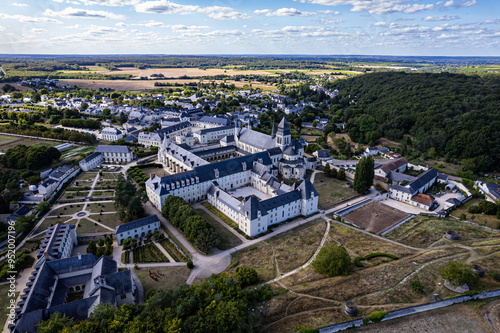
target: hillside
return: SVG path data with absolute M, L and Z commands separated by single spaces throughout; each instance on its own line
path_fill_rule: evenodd
M 500 75 L 487 75 L 481 76 L 443 73 L 435 74 L 391 72 L 381 72 L 358 76 L 344 80 L 338 80 L 327 85 L 327 88 L 341 90 L 337 100 L 344 106 L 344 120 L 348 122 L 349 135 L 353 141 L 368 143 L 376 131 L 380 135 L 392 140 L 403 141 L 407 145 L 412 145 L 418 153 L 427 153 L 433 146 L 439 155 L 462 160 L 470 159 L 467 164 L 473 172 L 497 169 L 500 164 Z M 413 143 L 403 135 L 408 134 L 414 137 Z

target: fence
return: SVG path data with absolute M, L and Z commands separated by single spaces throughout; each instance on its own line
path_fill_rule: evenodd
M 500 289 L 496 289 L 496 290 L 484 292 L 471 296 L 460 296 L 435 302 L 394 310 L 389 312 L 382 321 L 386 321 L 411 315 L 423 312 L 430 311 L 446 307 L 467 301 L 479 299 L 485 299 L 500 296 Z M 363 326 L 363 318 L 357 319 L 332 325 L 327 327 L 318 329 L 320 333 L 332 333 L 342 331 L 351 328 Z

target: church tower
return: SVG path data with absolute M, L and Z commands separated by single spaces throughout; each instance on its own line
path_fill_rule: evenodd
M 282 120 L 279 124 L 276 136 L 276 145 L 282 149 L 282 150 L 291 144 L 291 139 L 290 128 L 284 116 Z

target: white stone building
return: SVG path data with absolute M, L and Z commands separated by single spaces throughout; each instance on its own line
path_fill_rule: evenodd
M 98 152 L 95 152 L 90 155 L 86 157 L 79 162 L 80 168 L 84 171 L 89 171 L 94 169 L 99 166 L 103 163 L 103 154 Z
M 105 127 L 101 132 L 101 139 L 107 141 L 113 142 L 123 138 L 123 134 L 122 131 L 112 127 Z
M 96 148 L 95 153 L 101 153 L 104 163 L 118 163 L 123 162 L 127 163 L 133 161 L 135 158 L 135 156 L 131 149 L 127 146 L 102 145 L 100 145 Z
M 160 229 L 160 221 L 158 216 L 154 215 L 148 217 L 120 225 L 115 229 L 115 233 L 117 238 L 117 242 L 121 245 L 124 239 L 138 239 L 144 237 L 149 233 L 153 233 Z

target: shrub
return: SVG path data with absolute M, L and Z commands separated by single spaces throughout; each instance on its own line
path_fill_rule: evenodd
M 243 266 L 241 266 L 236 268 L 235 272 L 235 276 L 238 281 L 242 286 L 245 285 L 250 285 L 258 281 L 258 275 L 255 269 L 249 267 Z
M 194 266 L 193 262 L 189 260 L 188 262 L 187 260 L 187 266 L 189 269 L 193 269 L 194 267 Z
M 367 319 L 372 322 L 376 323 L 382 321 L 385 317 L 387 314 L 387 312 L 385 311 L 374 311 L 369 315 Z
M 481 213 L 481 209 L 476 205 L 474 205 L 469 207 L 468 212 L 472 214 L 479 214 Z
M 318 255 L 312 264 L 315 271 L 321 274 L 325 274 L 329 276 L 346 275 L 350 274 L 351 268 L 351 259 L 345 248 L 343 246 L 331 243 L 324 246 L 320 251 Z
M 415 279 L 410 282 L 410 286 L 413 291 L 415 292 L 422 293 L 424 290 L 424 286 L 419 280 Z
M 360 262 L 362 261 L 360 260 L 364 260 L 366 258 L 362 257 L 356 257 L 354 260 L 355 265 L 358 267 L 364 267 L 364 264 Z
M 497 281 L 500 282 L 500 269 L 493 269 L 489 271 L 489 275 Z
M 473 271 L 471 266 L 463 262 L 456 261 L 452 261 L 447 264 L 441 267 L 440 270 L 441 277 L 450 281 L 452 284 L 457 285 L 466 284 L 470 286 L 476 285 L 480 277 Z
M 463 213 L 459 215 L 459 217 L 461 220 L 465 220 L 466 219 L 466 215 Z

